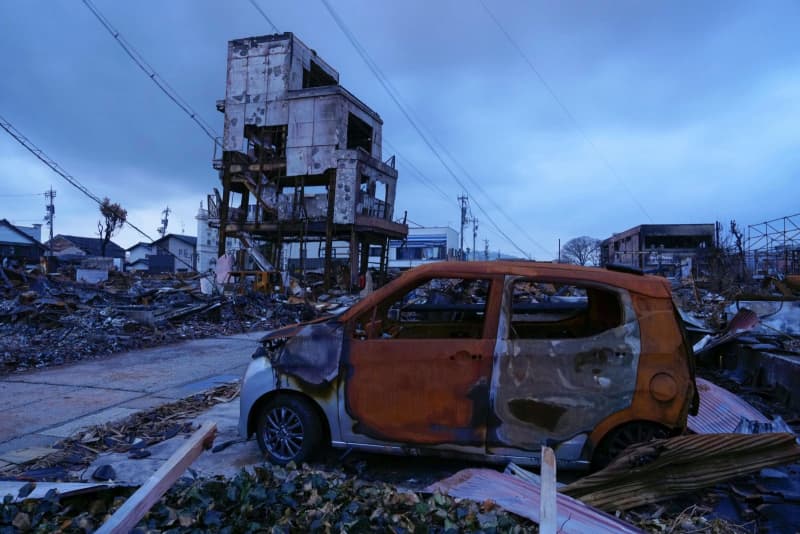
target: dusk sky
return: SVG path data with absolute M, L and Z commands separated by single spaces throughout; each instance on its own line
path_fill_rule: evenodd
M 293 32 L 339 72 L 341 84 L 380 114 L 384 121 L 384 159 L 399 152 L 396 215 L 422 225 L 459 227 L 458 195 L 468 193 L 479 224 L 479 251 L 487 238 L 491 252 L 517 253 L 515 246 L 500 235 L 491 220 L 530 256 L 548 261 L 556 256 L 557 241 L 587 234 L 601 239 L 639 224 L 737 222 L 744 226 L 800 212 L 800 2 L 632 2 L 425 1 L 330 0 L 331 4 L 395 88 L 408 109 L 468 189 L 457 184 L 381 86 L 319 0 L 255 0 L 280 30 Z M 196 235 L 195 212 L 220 179 L 211 166 L 213 142 L 141 72 L 80 0 L 0 0 L 0 114 L 98 197 L 108 197 L 127 208 L 130 221 L 156 238 L 162 208 L 172 208 L 168 232 Z M 170 85 L 221 135 L 223 119 L 214 102 L 224 97 L 227 40 L 273 33 L 271 26 L 247 0 L 142 0 L 135 2 L 93 0 L 94 4 Z M 0 217 L 25 226 L 43 220 L 46 188 L 57 190 L 55 234 L 96 235 L 98 207 L 0 130 Z M 146 239 L 127 228 L 112 240 L 125 247 Z M 433 180 L 443 194 L 425 183 Z

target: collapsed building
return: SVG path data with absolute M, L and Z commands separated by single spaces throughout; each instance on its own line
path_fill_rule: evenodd
M 285 267 L 284 246 L 297 243 L 300 271 L 305 270 L 309 253 L 321 259 L 326 284 L 330 284 L 338 269 L 348 271 L 351 285 L 372 266 L 385 272 L 388 262 L 389 239 L 404 239 L 408 230 L 406 224 L 393 221 L 398 174 L 392 157 L 384 161 L 382 151 L 382 121 L 379 115 L 339 84 L 339 74 L 291 32 L 233 40 L 228 43 L 226 96 L 216 106 L 224 115 L 224 137 L 221 143 L 221 154 L 215 154 L 214 166 L 219 170 L 222 191 L 208 196 L 208 225 L 219 229 L 217 255 L 224 254 L 231 237 L 239 240 L 245 248 L 256 248 L 277 268 Z M 370 265 L 370 248 L 379 253 L 377 265 Z
M 643 224 L 613 235 L 601 242 L 601 265 L 615 264 L 628 266 L 647 271 L 660 271 L 679 267 L 688 259 L 700 259 L 705 251 L 716 246 L 716 225 L 711 224 Z

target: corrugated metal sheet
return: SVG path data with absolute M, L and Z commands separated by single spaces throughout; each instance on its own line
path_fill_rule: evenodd
M 688 428 L 693 432 L 700 434 L 709 434 L 733 432 L 742 417 L 757 422 L 769 422 L 768 418 L 747 402 L 727 390 L 701 378 L 697 378 L 696 381 L 700 397 L 700 404 L 698 416 L 688 416 Z
M 478 501 L 491 500 L 509 511 L 538 523 L 540 507 L 540 487 L 514 476 L 501 473 L 488 469 L 465 469 L 448 478 L 435 483 L 427 488 L 427 491 L 438 491 L 457 498 L 466 498 Z M 608 533 L 638 533 L 642 531 L 631 525 L 566 495 L 560 494 L 557 497 L 557 524 L 561 533 L 585 534 L 590 532 L 595 534 Z
M 605 469 L 577 481 L 561 489 L 564 493 L 579 499 L 592 506 L 607 510 L 625 510 L 691 492 L 769 467 L 795 462 L 800 458 L 800 447 L 792 434 L 772 433 L 755 435 L 733 434 L 716 434 L 686 435 L 664 440 L 657 440 L 628 449 Z

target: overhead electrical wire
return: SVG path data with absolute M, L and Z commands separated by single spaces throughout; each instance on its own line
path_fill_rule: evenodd
M 389 96 L 423 141 L 458 185 L 468 194 L 469 190 L 464 183 L 453 170 L 400 100 L 398 96 L 392 90 L 388 81 L 381 71 L 338 14 L 328 0 L 321 0 L 337 25 L 362 58 Z M 510 244 L 525 257 L 530 259 L 530 255 L 525 251 L 509 236 L 503 230 L 474 197 L 471 200 L 491 224 L 504 238 Z
M 219 140 L 219 135 L 209 123 L 202 118 L 177 92 L 144 58 L 121 34 L 90 0 L 81 0 L 87 8 L 110 34 L 129 57 L 148 77 L 163 93 L 187 115 L 191 118 L 216 145 L 220 145 Z
M 255 0 L 248 0 L 252 5 L 262 16 L 270 25 L 274 32 L 275 33 L 280 33 L 277 27 L 262 9 L 256 2 Z
M 382 143 L 387 147 L 412 170 L 411 176 L 420 180 L 423 185 L 429 188 L 433 191 L 439 194 L 448 202 L 452 202 L 453 199 L 437 184 L 430 178 L 419 170 L 409 159 L 404 157 L 388 140 L 384 138 Z M 280 33 L 278 28 L 262 9 L 258 5 L 256 0 L 249 0 L 253 7 L 258 11 L 271 27 L 275 33 Z
M 411 169 L 412 175 L 416 175 L 424 185 L 425 185 L 442 196 L 447 202 L 452 202 L 453 200 L 439 185 L 416 167 L 409 159 L 405 157 L 384 137 L 383 144 L 386 146 Z
M 597 156 L 615 179 L 625 190 L 635 204 L 651 223 L 653 219 L 644 207 L 638 200 L 612 164 L 599 149 L 592 139 L 581 125 L 573 114 L 554 90 L 521 47 L 506 29 L 486 4 L 484 0 L 478 0 L 481 5 L 490 18 L 532 71 L 536 77 L 543 86 L 585 141 L 594 151 Z
M 0 127 L 4 130 L 21 145 L 54 172 L 60 176 L 86 196 L 99 205 L 103 205 L 103 200 L 93 193 L 76 178 L 69 173 L 54 160 L 38 147 L 1 115 L 0 116 Z M 153 243 L 154 239 L 137 226 L 132 223 L 126 218 L 123 222 Z M 175 254 L 168 252 L 177 260 L 191 268 L 195 268 Z

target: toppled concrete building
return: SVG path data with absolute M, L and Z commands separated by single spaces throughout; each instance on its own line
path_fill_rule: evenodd
M 601 242 L 601 265 L 615 264 L 628 266 L 647 271 L 660 271 L 666 268 L 680 267 L 681 263 L 688 258 L 697 259 L 707 249 L 714 247 L 716 243 L 715 235 L 716 229 L 715 223 L 708 224 L 643 224 L 613 235 Z
M 346 242 L 351 284 L 368 269 L 370 246 L 380 248 L 379 270 L 386 270 L 389 240 L 405 238 L 408 226 L 393 221 L 398 173 L 394 167 L 394 158 L 383 161 L 381 138 L 382 121 L 378 114 L 340 85 L 338 73 L 291 33 L 284 33 L 229 41 L 226 95 L 216 106 L 225 116 L 221 158 L 215 157 L 215 166 L 219 171 L 223 189 L 208 198 L 209 225 L 219 227 L 218 254 L 225 252 L 227 238 L 237 237 L 248 247 L 262 243 L 262 252 L 276 266 L 283 265 L 282 250 L 286 243 L 297 243 L 301 251 L 301 269 L 307 243 L 318 243 L 324 254 L 325 281 L 330 282 L 334 275 L 334 242 Z

